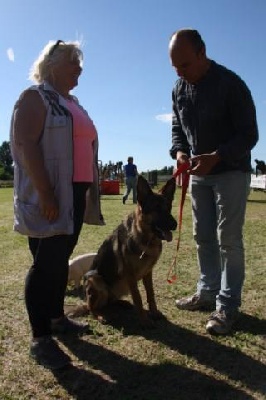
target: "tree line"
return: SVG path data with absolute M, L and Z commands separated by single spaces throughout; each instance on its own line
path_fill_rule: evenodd
M 13 180 L 14 172 L 13 165 L 13 161 L 11 153 L 10 144 L 10 142 L 6 141 L 4 141 L 0 147 L 0 180 Z
M 11 152 L 10 143 L 9 141 L 4 141 L 0 147 L 0 180 L 13 180 L 14 172 L 13 165 L 13 161 Z M 147 171 L 151 173 L 156 171 L 158 175 L 172 175 L 173 173 L 173 166 L 166 166 L 161 169 L 158 169 L 154 171 Z M 255 169 L 253 167 L 251 172 L 255 173 Z

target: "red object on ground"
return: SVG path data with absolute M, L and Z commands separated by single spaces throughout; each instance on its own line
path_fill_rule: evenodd
M 119 180 L 103 180 L 102 182 L 101 180 L 100 186 L 101 194 L 104 195 L 115 195 L 120 194 L 120 184 Z

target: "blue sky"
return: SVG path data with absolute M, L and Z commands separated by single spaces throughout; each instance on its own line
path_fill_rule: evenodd
M 9 124 L 13 106 L 21 91 L 31 84 L 28 78 L 29 69 L 43 47 L 50 40 L 82 40 L 84 55 L 84 69 L 77 88 L 73 92 L 88 111 L 97 128 L 100 142 L 99 157 L 103 163 L 122 161 L 125 163 L 128 156 L 132 154 L 140 172 L 174 165 L 174 161 L 170 158 L 171 134 L 170 116 L 171 112 L 171 91 L 174 83 L 177 78 L 170 64 L 168 53 L 168 45 L 169 37 L 175 30 L 186 27 L 198 29 L 205 41 L 209 58 L 213 59 L 238 73 L 245 81 L 251 90 L 256 107 L 260 137 L 260 141 L 252 152 L 253 167 L 255 158 L 266 160 L 266 94 L 265 90 L 266 82 L 265 74 L 266 66 L 266 0 L 260 0 L 104 0 L 23 0 L 1 1 L 0 12 L 0 61 L 1 65 L 0 118 L 0 144 L 5 140 L 9 140 Z

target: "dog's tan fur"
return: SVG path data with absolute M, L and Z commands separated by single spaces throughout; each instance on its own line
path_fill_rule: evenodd
M 96 253 L 87 253 L 85 254 L 79 255 L 74 258 L 69 260 L 68 285 L 74 282 L 74 284 L 75 288 L 79 288 L 81 285 L 81 281 L 85 273 L 89 271 L 92 265 L 94 259 L 96 255 Z
M 152 318 L 157 318 L 163 315 L 158 311 L 155 299 L 153 286 L 152 271 L 161 254 L 163 239 L 170 241 L 172 236 L 170 231 L 176 229 L 176 221 L 171 214 L 172 201 L 174 196 L 176 184 L 174 178 L 170 179 L 161 190 L 160 194 L 153 192 L 145 179 L 139 175 L 137 187 L 137 195 L 138 203 L 135 211 L 128 216 L 101 245 L 90 270 L 84 277 L 87 305 L 89 311 L 96 317 L 100 316 L 102 308 L 108 303 L 118 300 L 130 293 L 139 316 L 140 321 L 143 326 L 151 325 L 152 321 L 144 310 L 142 301 L 138 286 L 138 281 L 142 280 L 146 291 L 148 307 Z

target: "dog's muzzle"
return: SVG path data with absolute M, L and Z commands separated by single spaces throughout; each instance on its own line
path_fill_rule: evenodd
M 154 227 L 154 231 L 157 237 L 158 237 L 162 240 L 166 240 L 168 242 L 172 241 L 173 236 L 171 231 L 176 230 L 177 226 L 177 222 L 172 216 L 169 224 L 155 224 Z

